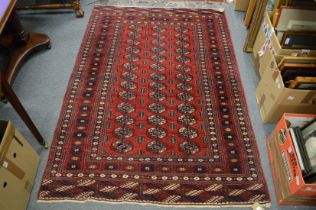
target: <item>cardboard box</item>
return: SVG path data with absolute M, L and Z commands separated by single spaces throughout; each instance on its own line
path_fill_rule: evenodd
M 31 146 L 15 128 L 11 122 L 4 121 L 0 121 L 0 210 L 23 210 L 27 208 L 28 201 L 33 184 L 36 175 L 39 162 L 40 159 L 38 155 Z
M 276 60 L 280 60 L 280 55 L 279 58 L 275 57 L 269 49 L 265 49 L 265 51 L 263 55 L 259 57 L 258 66 L 257 65 L 258 72 L 261 78 L 262 76 L 264 71 L 272 71 L 276 70 L 278 66 L 278 61 Z
M 281 152 L 278 142 L 277 132 L 274 131 L 267 139 L 267 144 L 268 152 L 270 163 L 274 185 L 276 197 L 277 202 L 282 205 L 315 205 L 316 201 L 314 196 L 310 196 L 302 195 L 291 194 L 290 188 L 289 181 L 286 177 L 290 177 L 290 168 L 288 159 L 286 158 L 285 151 Z
M 315 64 L 316 62 L 316 57 L 309 56 L 309 57 L 303 56 L 305 57 L 298 56 L 290 57 L 292 56 L 287 56 L 273 55 L 271 51 L 269 49 L 265 49 L 265 51 L 263 55 L 259 57 L 257 68 L 259 73 L 260 77 L 262 76 L 264 71 L 273 71 L 277 69 L 280 64 L 283 64 L 282 60 L 285 59 L 288 63 L 290 59 L 293 63 L 309 64 Z
M 284 114 L 280 121 L 276 126 L 276 128 L 267 139 L 267 144 L 268 152 L 273 178 L 277 201 L 280 205 L 316 205 L 316 184 L 306 184 L 303 179 L 299 166 L 292 140 L 288 129 L 292 126 L 296 126 L 301 127 L 316 118 L 316 115 L 288 114 Z
M 249 0 L 235 0 L 234 10 L 241 11 L 247 11 L 248 6 L 249 4 Z
M 271 68 L 267 68 L 262 74 L 256 90 L 256 99 L 259 106 L 260 114 L 263 122 L 269 123 L 273 123 L 278 121 L 284 113 L 293 113 L 312 114 L 316 114 L 316 90 L 303 90 L 286 88 L 283 82 L 281 74 L 277 67 L 276 69 Z
M 272 53 L 274 55 L 281 55 L 302 56 L 314 56 L 316 55 L 316 51 L 315 50 L 303 49 L 284 49 L 282 48 L 278 39 L 276 35 L 270 19 L 271 15 L 272 14 L 266 12 L 261 26 L 257 35 L 256 40 L 253 47 L 253 58 L 255 62 L 258 62 L 258 58 L 259 56 L 263 56 L 266 51 L 265 49 L 269 49 Z

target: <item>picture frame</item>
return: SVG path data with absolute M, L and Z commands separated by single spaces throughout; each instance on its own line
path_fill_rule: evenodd
M 272 21 L 271 19 L 273 26 L 276 20 L 277 15 L 278 16 L 280 11 L 279 10 L 281 6 L 289 6 L 289 1 L 291 0 L 275 0 L 274 6 L 273 8 L 273 12 Z
M 273 14 L 272 23 L 275 28 L 275 30 L 279 32 L 286 31 L 316 31 L 316 10 L 311 8 L 306 8 L 291 6 L 280 6 L 280 8 L 276 10 Z
M 281 69 L 285 67 L 281 67 L 288 64 L 298 64 L 296 65 L 303 64 L 314 64 L 316 67 L 316 57 L 305 57 L 289 56 L 283 56 L 280 60 L 278 64 L 278 68 Z
M 316 181 L 316 120 L 314 120 L 307 126 L 301 130 L 301 133 L 304 140 L 304 145 L 306 149 L 308 159 L 310 167 L 310 169 L 306 174 L 304 177 L 304 178 L 306 181 L 311 183 Z
M 282 73 L 283 84 L 284 82 L 285 86 L 288 86 L 292 80 L 293 80 L 297 77 L 316 77 L 316 70 L 314 71 L 310 69 L 306 68 L 305 69 L 297 68 L 290 68 L 286 70 Z
M 255 10 L 256 0 L 250 0 L 248 6 L 246 13 L 244 17 L 244 25 L 248 28 L 250 24 L 251 20 L 253 16 L 254 10 Z
M 308 183 L 314 183 L 316 180 L 316 129 L 311 131 L 308 135 L 304 135 L 304 130 L 299 127 L 290 127 L 289 130 L 294 147 L 295 151 L 304 181 Z M 315 139 L 311 139 L 311 137 L 313 138 Z
M 268 0 L 259 0 L 261 1 L 256 1 L 256 4 L 254 13 L 251 21 L 246 39 L 244 45 L 244 52 L 251 52 L 253 51 L 253 47 L 259 30 L 261 26 L 261 24 L 264 14 L 266 6 L 267 6 Z
M 316 9 L 316 1 L 314 0 L 285 0 L 287 1 L 287 5 L 290 6 L 295 6 L 299 7 L 312 8 Z
M 292 63 L 288 62 L 286 63 L 282 63 L 278 65 L 278 68 L 282 75 L 283 74 L 286 72 L 286 71 L 295 69 L 300 70 L 307 69 L 313 72 L 316 71 L 316 64 L 314 63 Z
M 299 32 L 291 31 L 284 31 L 283 34 L 280 44 L 282 48 L 287 49 L 303 49 L 316 50 L 316 32 L 305 32 L 297 31 Z
M 296 155 L 298 159 L 299 165 L 303 175 L 310 171 L 310 164 L 307 162 L 309 161 L 308 158 L 307 152 L 305 147 L 303 138 L 301 134 L 301 131 L 299 127 L 290 127 L 289 130 L 296 154 Z
M 289 83 L 288 88 L 295 89 L 312 90 L 316 90 L 316 77 L 304 77 L 298 76 L 293 80 L 289 81 Z

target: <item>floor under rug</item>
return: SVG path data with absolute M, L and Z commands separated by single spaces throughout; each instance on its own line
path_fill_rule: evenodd
M 237 65 L 224 13 L 208 9 L 172 9 L 111 7 L 97 6 L 93 10 L 67 90 L 46 168 L 38 195 L 40 201 L 84 201 L 88 200 L 122 202 L 150 203 L 164 205 L 205 206 L 240 206 L 251 205 L 256 202 L 264 204 L 269 203 L 269 195 L 261 167 L 256 143 L 248 113 Z

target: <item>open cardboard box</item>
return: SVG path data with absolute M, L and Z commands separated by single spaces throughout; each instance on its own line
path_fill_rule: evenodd
M 15 128 L 11 122 L 5 121 L 0 121 L 0 210 L 25 210 L 27 206 L 34 180 L 35 179 L 40 158 L 31 146 Z
M 271 71 L 276 70 L 279 65 L 281 64 L 284 59 L 288 62 L 290 61 L 290 62 L 304 65 L 307 64 L 315 64 L 316 62 L 316 58 L 315 56 L 311 57 L 293 56 L 295 57 L 290 56 L 286 56 L 274 55 L 272 53 L 269 49 L 265 49 L 265 51 L 263 55 L 259 57 L 258 68 L 259 73 L 260 77 L 262 76 L 264 71 Z
M 262 76 L 264 71 L 272 71 L 276 69 L 278 65 L 278 61 L 281 60 L 276 58 L 280 58 L 280 56 L 276 57 L 273 55 L 269 49 L 265 49 L 264 53 L 263 55 L 259 57 L 258 68 L 257 68 L 259 72 L 258 72 L 261 78 Z
M 314 56 L 316 55 L 316 51 L 315 50 L 303 49 L 286 49 L 282 48 L 278 39 L 276 35 L 270 18 L 273 14 L 271 13 L 266 12 L 264 16 L 263 21 L 260 28 L 256 38 L 256 40 L 253 47 L 253 57 L 256 64 L 258 62 L 258 58 L 259 56 L 263 56 L 266 51 L 264 49 L 268 49 L 274 53 L 271 54 L 276 55 L 280 55 L 301 56 Z
M 285 87 L 282 77 L 281 73 L 277 67 L 277 63 L 274 58 L 270 56 L 270 61 L 265 70 L 261 70 L 261 78 L 258 84 L 256 91 L 256 99 L 259 106 L 260 114 L 263 122 L 270 123 L 274 123 L 278 121 L 284 113 L 299 113 L 316 114 L 316 90 L 307 90 L 293 89 Z M 266 56 L 271 55 L 271 53 L 267 53 Z
M 302 127 L 316 118 L 316 115 L 292 114 L 285 113 L 282 117 L 270 135 L 267 139 L 267 144 L 268 152 L 273 178 L 277 201 L 280 205 L 316 205 L 316 184 L 308 184 L 304 181 L 298 162 L 298 160 L 291 137 L 288 129 L 295 126 Z

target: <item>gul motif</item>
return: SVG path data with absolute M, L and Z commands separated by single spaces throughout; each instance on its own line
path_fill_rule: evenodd
M 192 116 L 188 115 L 180 115 L 182 116 L 178 117 L 178 121 L 182 124 L 187 126 L 190 125 L 194 125 L 196 123 L 196 119 Z
M 127 91 L 123 91 L 119 93 L 119 96 L 124 100 L 132 100 L 136 98 L 136 94 L 133 92 Z
M 150 74 L 150 78 L 155 81 L 161 81 L 166 79 L 165 75 L 158 73 L 155 72 L 155 73 Z
M 120 112 L 124 114 L 133 112 L 134 110 L 135 112 L 135 107 L 132 105 L 126 102 L 122 102 L 124 103 L 119 104 L 117 107 Z
M 160 141 L 156 140 L 151 142 L 147 145 L 147 149 L 153 153 L 155 154 L 164 153 L 162 152 L 166 151 L 167 147 L 168 146 L 164 143 Z
M 194 154 L 198 152 L 200 148 L 199 147 L 196 143 L 187 141 L 186 141 L 180 144 L 180 150 L 184 153 L 188 155 Z
M 166 109 L 165 105 L 164 105 L 160 103 L 153 103 L 149 105 L 148 108 L 150 111 L 156 114 L 160 114 L 165 111 L 166 111 Z
M 112 148 L 116 151 L 120 153 L 126 153 L 132 150 L 133 148 L 133 146 L 131 142 L 126 140 L 119 140 L 117 141 L 112 144 Z
M 148 122 L 153 125 L 162 125 L 166 123 L 167 121 L 165 117 L 164 116 L 156 115 L 151 115 L 153 116 L 148 117 Z
M 166 87 L 163 83 L 153 82 L 148 85 L 153 89 L 157 91 L 160 91 L 165 89 Z
M 130 128 L 126 127 L 119 127 L 115 129 L 114 132 L 117 137 L 122 138 L 128 138 L 132 136 L 133 136 L 134 132 L 134 130 Z
M 116 123 L 117 123 L 121 125 L 129 125 L 134 123 L 134 119 L 131 117 L 127 115 L 121 115 L 117 117 L 116 118 Z
M 160 139 L 164 138 L 167 134 L 166 130 L 163 129 L 159 127 L 154 127 L 156 128 L 149 128 L 148 130 L 148 134 L 150 138 L 156 139 Z

